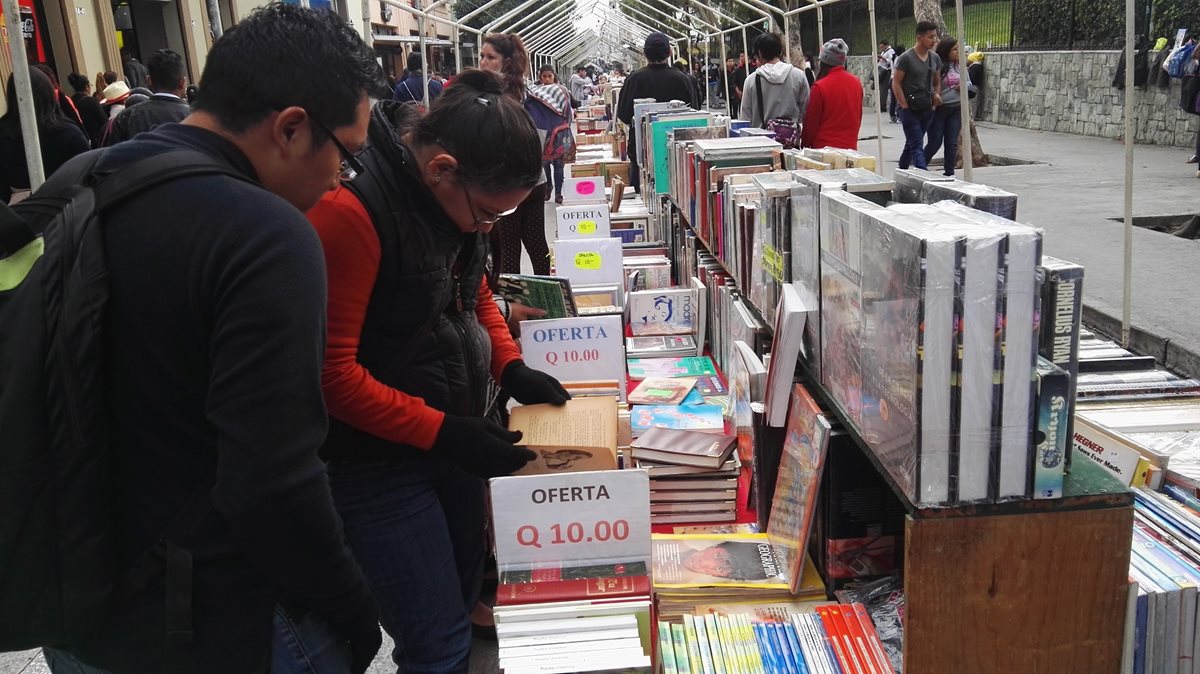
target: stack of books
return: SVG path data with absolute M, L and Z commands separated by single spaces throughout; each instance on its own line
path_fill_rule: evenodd
M 650 358 L 659 359 L 692 358 L 698 355 L 698 344 L 694 335 L 685 334 L 683 335 L 659 335 L 626 337 L 626 357 L 640 359 Z
M 862 604 L 821 606 L 814 612 L 792 614 L 784 621 L 757 620 L 746 614 L 722 615 L 684 615 L 680 623 L 658 622 L 659 658 L 664 673 L 673 674 L 697 671 L 722 671 L 728 674 L 757 674 L 761 672 L 866 672 L 873 674 L 890 674 L 894 671 L 884 652 L 878 635 Z
M 659 618 L 670 621 L 681 619 L 683 615 L 696 612 L 696 606 L 718 603 L 762 603 L 789 602 L 797 598 L 825 598 L 825 588 L 812 563 L 806 563 L 796 592 L 791 591 L 792 583 L 786 568 L 766 534 L 654 534 L 652 538 L 654 587 Z
M 645 561 L 564 567 L 541 567 L 529 570 L 501 570 L 494 613 L 501 669 L 510 674 L 529 672 L 578 672 L 650 666 L 649 643 L 638 626 L 648 624 L 650 613 L 650 583 Z
M 682 430 L 651 428 L 632 442 L 632 455 L 639 467 L 647 470 L 650 477 L 651 522 L 655 524 L 711 522 L 726 522 L 736 520 L 736 500 L 740 464 L 733 454 L 736 438 L 732 436 Z

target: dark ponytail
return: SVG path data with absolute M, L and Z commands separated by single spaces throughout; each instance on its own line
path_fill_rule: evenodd
M 496 193 L 519 189 L 530 189 L 538 184 L 542 174 L 542 143 L 529 115 L 520 103 L 504 93 L 503 83 L 495 73 L 475 69 L 462 72 L 433 104 L 429 112 L 411 128 L 413 146 L 442 145 L 458 162 L 458 175 L 463 182 L 489 193 Z

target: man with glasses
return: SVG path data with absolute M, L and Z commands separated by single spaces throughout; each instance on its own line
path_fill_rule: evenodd
M 98 622 L 94 641 L 44 651 L 52 672 L 163 672 L 262 673 L 272 666 L 272 644 L 292 644 L 295 631 L 316 624 L 333 635 L 323 656 L 336 665 L 324 671 L 365 671 L 381 643 L 377 611 L 362 571 L 346 545 L 319 452 L 328 428 L 320 381 L 325 342 L 326 280 L 322 249 L 303 211 L 362 166 L 354 155 L 367 141 L 369 98 L 387 89 L 371 49 L 336 14 L 273 3 L 257 10 L 225 33 L 208 54 L 200 97 L 183 123 L 163 125 L 65 167 L 60 175 L 77 179 L 85 169 L 101 177 L 170 152 L 173 165 L 194 163 L 203 171 L 146 190 L 102 214 L 111 293 L 107 324 L 110 431 L 118 496 L 114 506 L 120 562 L 128 569 L 170 529 L 168 568 L 117 591 L 116 609 Z M 182 515 L 197 522 L 183 532 L 172 523 Z M 275 665 L 289 656 L 281 647 L 274 650 Z

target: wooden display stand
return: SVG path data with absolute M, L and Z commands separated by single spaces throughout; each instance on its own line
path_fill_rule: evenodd
M 1121 665 L 1128 586 L 1133 513 L 1133 494 L 1102 468 L 1087 460 L 1075 461 L 1064 483 L 1064 498 L 938 508 L 917 508 L 905 495 L 843 417 L 841 423 L 907 510 L 904 547 L 904 673 L 909 674 L 1118 674 Z M 832 416 L 841 417 L 826 392 L 807 377 L 805 383 Z M 686 224 L 685 212 L 669 202 Z

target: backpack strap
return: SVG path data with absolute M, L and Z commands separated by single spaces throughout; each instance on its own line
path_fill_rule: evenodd
M 766 129 L 768 120 L 765 111 L 763 94 L 762 90 L 763 88 L 762 77 L 756 77 L 754 82 L 756 86 L 756 95 L 759 112 L 763 120 L 760 128 Z
M 252 178 L 210 154 L 194 149 L 180 149 L 165 152 L 142 159 L 110 173 L 92 175 L 93 185 L 96 196 L 97 210 L 102 212 L 118 205 L 128 199 L 151 189 L 181 178 L 204 175 L 223 175 L 247 182 L 254 182 Z

